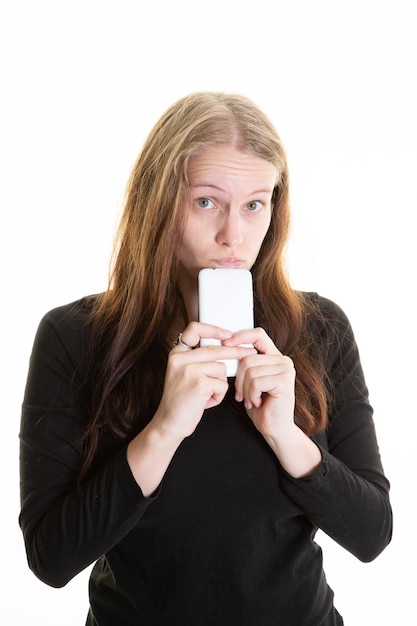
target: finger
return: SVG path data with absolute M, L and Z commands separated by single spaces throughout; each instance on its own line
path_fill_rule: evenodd
M 190 363 L 186 363 L 178 370 L 175 365 L 184 360 L 184 354 L 176 353 L 169 361 L 165 379 L 163 393 L 159 409 L 159 413 L 167 423 L 172 425 L 181 436 L 189 436 L 193 431 L 200 420 L 204 410 L 217 405 L 223 400 L 228 388 L 228 384 L 225 365 L 217 362 L 209 363 L 201 363 L 197 365 Z
M 250 344 L 254 346 L 260 354 L 281 354 L 280 352 L 272 340 L 263 329 L 258 327 L 258 328 L 242 330 L 235 333 L 229 338 L 223 341 L 223 345 L 229 345 Z
M 276 374 L 267 374 L 263 375 L 258 375 L 257 377 L 250 380 L 244 393 L 244 403 L 246 408 L 249 409 L 253 407 L 260 407 L 262 403 L 262 399 L 264 394 L 274 395 L 275 396 L 279 395 L 279 391 L 280 387 L 278 378 Z
M 248 356 L 242 361 L 237 373 L 235 385 L 235 397 L 238 402 L 244 400 L 257 406 L 260 405 L 262 394 L 267 393 L 271 395 L 278 395 L 281 393 L 293 392 L 296 373 L 293 362 L 289 357 L 278 355 L 258 355 L 254 356 Z
M 237 346 L 232 347 L 220 345 L 201 347 L 192 350 L 178 346 L 171 350 L 170 357 L 171 362 L 177 366 L 182 367 L 189 363 L 197 364 L 207 362 L 213 362 L 234 359 L 240 361 L 244 358 L 250 355 L 256 355 L 256 349 L 247 347 Z
M 215 339 L 220 342 L 231 337 L 232 333 L 231 331 L 217 326 L 198 322 L 191 322 L 186 328 L 177 338 L 173 343 L 174 347 L 181 346 L 181 348 L 186 349 L 194 348 L 198 346 L 202 338 Z
M 173 347 L 180 346 L 185 349 L 190 350 L 194 348 L 194 346 L 189 345 L 184 341 L 183 337 L 183 333 L 179 333 L 178 337 L 176 339 L 173 343 Z
M 262 403 L 262 395 L 265 393 L 269 393 L 276 388 L 278 374 L 276 370 L 271 371 L 270 367 L 266 367 L 262 368 L 257 368 L 256 376 L 247 375 L 244 380 L 243 389 L 241 393 L 241 396 L 245 406 L 248 410 L 254 406 L 259 407 Z
M 188 366 L 190 370 L 190 376 L 194 378 L 194 382 L 190 387 L 188 395 L 201 395 L 204 399 L 204 408 L 206 409 L 214 407 L 221 403 L 225 396 L 229 387 L 227 376 L 227 371 L 226 364 L 221 361 L 215 361 L 213 362 L 205 362 L 192 365 L 190 363 Z
M 257 353 L 254 355 L 248 355 L 242 359 L 236 375 L 235 386 L 235 397 L 237 401 L 242 401 L 245 396 L 245 381 L 247 385 L 251 377 L 268 374 L 275 375 L 279 374 L 279 364 L 283 358 L 281 354 L 267 355 Z
M 212 385 L 210 391 L 210 396 L 206 403 L 205 409 L 211 408 L 220 404 L 223 400 L 227 392 L 228 388 L 227 377 L 224 379 L 212 379 Z M 226 368 L 224 365 L 224 374 L 226 377 Z

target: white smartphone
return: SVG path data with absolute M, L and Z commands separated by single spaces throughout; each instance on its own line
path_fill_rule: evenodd
M 199 321 L 215 325 L 234 332 L 246 329 L 253 328 L 254 324 L 252 275 L 249 270 L 233 268 L 208 268 L 200 270 L 198 278 L 199 292 Z M 225 360 L 227 368 L 227 377 L 233 377 L 237 375 L 238 360 Z M 217 339 L 201 338 L 200 346 L 219 345 L 221 342 Z M 251 348 L 252 345 L 244 344 Z

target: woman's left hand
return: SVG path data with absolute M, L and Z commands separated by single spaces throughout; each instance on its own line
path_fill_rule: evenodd
M 302 477 L 310 474 L 321 464 L 321 452 L 315 444 L 294 422 L 295 402 L 295 382 L 296 374 L 293 362 L 289 357 L 282 354 L 261 327 L 236 333 L 229 339 L 223 341 L 223 345 L 253 344 L 259 354 L 247 355 L 240 361 L 235 382 L 235 397 L 237 401 L 243 401 L 247 413 L 256 427 L 276 454 L 283 468 L 294 477 Z
M 243 401 L 246 411 L 259 431 L 266 437 L 277 436 L 281 430 L 294 425 L 295 393 L 295 368 L 292 360 L 281 353 L 270 338 L 262 328 L 256 328 L 235 333 L 233 337 L 223 342 L 226 345 L 252 344 L 259 353 L 245 357 L 240 363 L 235 380 L 235 396 L 237 401 Z

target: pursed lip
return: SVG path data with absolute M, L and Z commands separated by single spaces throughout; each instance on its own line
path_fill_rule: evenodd
M 235 257 L 226 257 L 228 258 L 216 259 L 214 261 L 215 266 L 227 268 L 234 268 L 239 267 L 243 264 L 243 260 Z

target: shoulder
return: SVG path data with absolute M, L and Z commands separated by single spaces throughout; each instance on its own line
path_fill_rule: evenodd
M 62 406 L 72 406 L 74 398 L 73 394 L 82 391 L 88 377 L 89 313 L 94 298 L 87 297 L 52 309 L 43 316 L 38 326 L 33 345 L 29 363 L 29 368 L 24 401 L 26 406 L 53 406 L 56 400 L 60 399 Z
M 316 292 L 299 292 L 303 301 L 321 313 L 325 317 L 331 319 L 337 318 L 338 319 L 347 319 L 347 317 L 340 305 L 334 301 Z
M 68 303 L 56 307 L 50 310 L 41 319 L 53 324 L 60 325 L 73 322 L 84 319 L 88 316 L 93 304 L 97 299 L 99 295 L 89 295 Z
M 348 331 L 350 328 L 350 322 L 344 310 L 335 302 L 315 292 L 299 292 L 304 305 L 305 315 L 309 325 L 315 326 L 317 330 L 323 330 L 332 328 L 339 331 Z
M 353 352 L 356 354 L 357 348 L 355 337 L 351 324 L 347 315 L 340 305 L 331 300 L 316 293 L 306 292 L 302 292 L 301 297 L 304 304 L 305 316 L 304 330 L 306 343 L 315 345 L 323 356 L 328 365 L 333 364 L 342 360 Z
M 36 335 L 34 348 L 48 351 L 55 349 L 65 350 L 69 356 L 78 357 L 80 352 L 84 352 L 89 332 L 89 324 L 90 310 L 98 296 L 86 296 L 75 301 L 53 308 L 44 315 L 40 321 Z
M 48 311 L 42 318 L 40 322 L 40 327 L 44 326 L 48 326 L 52 328 L 56 331 L 65 333 L 70 332 L 76 332 L 80 329 L 85 327 L 88 322 L 92 308 L 99 295 L 86 296 L 74 301 L 54 308 Z

